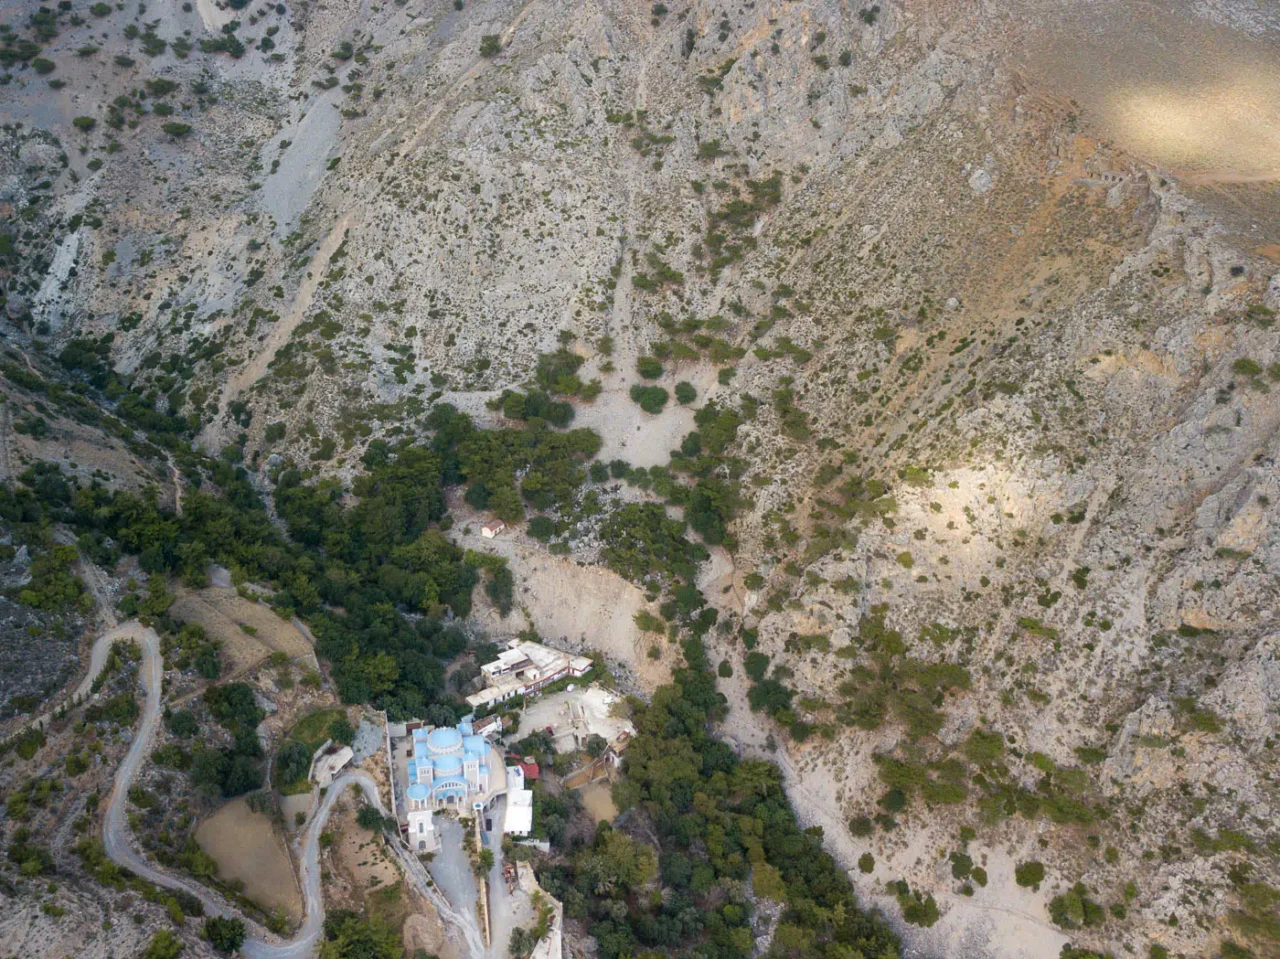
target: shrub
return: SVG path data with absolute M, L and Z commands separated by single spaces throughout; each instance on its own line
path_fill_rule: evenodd
M 1036 860 L 1018 864 L 1015 868 L 1015 880 L 1019 886 L 1037 889 L 1045 876 L 1045 866 Z
M 380 830 L 383 825 L 383 817 L 376 807 L 366 804 L 361 806 L 357 813 L 357 822 L 362 828 L 374 831 Z
M 239 950 L 245 941 L 245 925 L 241 919 L 215 916 L 206 919 L 203 928 L 203 933 L 215 950 L 227 954 L 231 954 Z
M 490 58 L 496 56 L 501 50 L 501 39 L 499 35 L 484 35 L 481 39 L 479 50 L 479 54 L 483 57 Z
M 630 398 L 636 403 L 647 413 L 655 415 L 662 412 L 669 398 L 669 394 L 665 389 L 655 386 L 642 386 L 638 384 L 632 386 L 630 390 Z
M 749 678 L 754 682 L 758 682 L 762 680 L 768 668 L 770 660 L 769 656 L 760 652 L 750 652 L 744 659 L 744 668 Z
M 542 542 L 548 541 L 555 534 L 555 524 L 549 517 L 539 514 L 531 518 L 527 525 L 527 530 L 530 536 Z
M 344 745 L 350 745 L 354 742 L 355 730 L 351 723 L 343 716 L 331 721 L 327 728 L 328 736 L 335 741 Z
M 869 874 L 873 872 L 875 867 L 875 860 L 873 855 L 869 852 L 865 852 L 860 857 L 858 861 L 858 867 L 861 872 L 865 874 Z
M 304 744 L 294 741 L 285 744 L 275 756 L 275 784 L 281 788 L 290 786 L 303 780 L 307 775 L 310 766 L 311 752 Z
M 660 378 L 664 371 L 663 364 L 658 358 L 651 356 L 642 356 L 637 359 L 636 366 L 637 373 L 643 378 L 652 380 Z
M 77 129 L 86 132 L 91 131 L 96 125 L 96 118 L 85 116 L 78 116 L 73 119 L 72 124 Z
M 182 943 L 170 930 L 164 929 L 159 931 L 154 935 L 141 955 L 140 959 L 178 959 L 183 949 Z
M 183 738 L 188 738 L 196 734 L 199 730 L 199 724 L 193 712 L 183 709 L 168 715 L 166 722 L 170 732 L 174 735 Z
M 1077 883 L 1071 890 L 1052 899 L 1049 904 L 1050 915 L 1055 924 L 1067 928 L 1090 927 L 1100 925 L 1106 920 L 1106 911 L 1097 903 L 1087 898 L 1084 884 Z
M 666 622 L 661 618 L 643 609 L 634 614 L 633 620 L 638 628 L 643 631 L 648 632 L 663 633 L 666 628 Z
M 681 405 L 686 405 L 694 401 L 697 395 L 696 390 L 689 382 L 685 381 L 678 382 L 674 389 L 675 398 Z

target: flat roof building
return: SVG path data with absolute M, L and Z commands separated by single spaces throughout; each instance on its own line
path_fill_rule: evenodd
M 592 667 L 592 661 L 585 657 L 574 657 L 567 653 L 531 641 L 516 639 L 510 641 L 494 661 L 481 665 L 481 672 L 487 683 L 486 688 L 465 698 L 472 708 L 486 707 L 518 696 L 536 692 L 563 678 L 584 676 Z

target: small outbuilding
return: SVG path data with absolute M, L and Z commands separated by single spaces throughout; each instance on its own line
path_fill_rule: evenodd
M 485 523 L 481 528 L 481 533 L 484 538 L 492 539 L 496 537 L 506 530 L 506 524 L 502 521 L 498 519 L 494 519 Z

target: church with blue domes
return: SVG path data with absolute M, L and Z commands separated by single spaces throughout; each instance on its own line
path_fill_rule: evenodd
M 407 763 L 406 811 L 409 825 L 409 842 L 420 851 L 434 849 L 432 816 L 436 811 L 450 809 L 466 814 L 483 810 L 492 797 L 505 789 L 505 773 L 500 755 L 484 736 L 475 733 L 468 718 L 453 727 L 419 728 L 411 732 L 411 748 Z M 494 769 L 501 782 L 494 781 Z

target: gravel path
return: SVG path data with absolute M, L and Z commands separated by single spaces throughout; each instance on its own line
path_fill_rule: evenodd
M 115 627 L 100 635 L 91 648 L 89 671 L 65 702 L 84 701 L 90 694 L 93 684 L 104 667 L 112 647 L 117 640 L 128 639 L 139 639 L 137 622 Z M 46 728 L 57 710 L 49 710 L 35 719 L 31 725 Z

